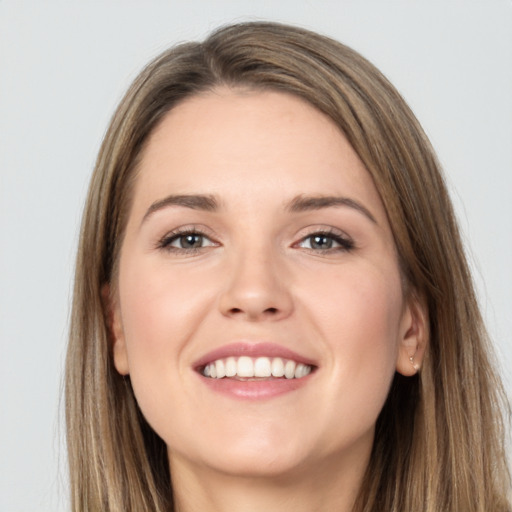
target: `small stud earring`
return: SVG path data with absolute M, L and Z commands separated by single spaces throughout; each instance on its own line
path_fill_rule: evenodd
M 414 358 L 412 355 L 409 359 L 412 365 L 416 372 L 419 371 L 420 367 L 420 365 L 414 362 Z

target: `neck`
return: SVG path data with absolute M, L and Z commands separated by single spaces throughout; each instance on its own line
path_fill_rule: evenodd
M 291 474 L 266 476 L 244 476 L 222 473 L 207 467 L 199 467 L 174 457 L 171 463 L 171 470 L 176 512 L 259 512 L 263 510 L 271 510 L 275 512 L 333 512 L 351 512 L 359 490 L 369 458 L 369 452 L 366 457 L 348 461 L 340 468 L 339 460 L 330 464 L 324 461 L 324 467 L 306 470 L 296 467 Z

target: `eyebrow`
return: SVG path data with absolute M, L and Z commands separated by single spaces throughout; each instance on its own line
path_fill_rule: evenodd
M 291 200 L 286 207 L 287 210 L 291 212 L 302 212 L 334 207 L 347 207 L 352 208 L 361 213 L 374 223 L 377 224 L 376 220 L 372 213 L 364 206 L 360 203 L 350 198 L 337 196 L 305 196 L 301 195 Z
M 147 218 L 157 211 L 170 206 L 179 206 L 196 210 L 209 211 L 215 211 L 219 209 L 219 204 L 215 197 L 210 195 L 193 194 L 195 195 L 170 195 L 153 203 L 146 212 L 142 220 L 142 224 Z
M 368 209 L 358 202 L 350 198 L 337 196 L 308 196 L 302 195 L 294 198 L 286 205 L 285 209 L 292 213 L 297 213 L 335 207 L 347 207 L 352 208 L 361 213 L 374 223 L 377 224 L 376 219 Z M 184 194 L 180 195 L 170 195 L 153 203 L 146 212 L 142 220 L 143 224 L 149 216 L 157 211 L 172 206 L 178 206 L 197 210 L 213 212 L 219 210 L 219 202 L 213 195 L 193 194 Z

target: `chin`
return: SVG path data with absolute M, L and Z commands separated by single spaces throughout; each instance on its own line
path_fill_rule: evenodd
M 285 479 L 299 472 L 302 467 L 307 466 L 306 462 L 298 453 L 290 454 L 285 454 L 274 451 L 270 453 L 263 453 L 260 451 L 256 451 L 241 453 L 234 453 L 220 460 L 211 461 L 210 469 L 226 476 L 234 476 L 242 478 L 260 478 Z
M 182 444 L 178 450 L 168 449 L 172 469 L 173 464 L 185 463 L 191 467 L 202 468 L 227 476 L 259 478 L 274 478 L 290 476 L 299 468 L 304 466 L 311 457 L 307 455 L 316 451 L 312 448 L 307 450 L 307 444 L 304 440 L 300 442 L 283 433 L 270 435 L 262 428 L 256 432 L 254 428 L 243 435 L 236 436 L 231 432 L 220 439 L 205 439 L 200 443 L 196 442 L 193 450 L 189 450 Z

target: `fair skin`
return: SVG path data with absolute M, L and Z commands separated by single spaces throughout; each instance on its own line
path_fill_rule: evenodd
M 118 283 L 111 311 L 115 366 L 122 375 L 129 375 L 142 413 L 167 446 L 178 511 L 350 511 L 370 456 L 376 419 L 382 407 L 395 371 L 412 376 L 423 355 L 424 316 L 418 304 L 405 298 L 393 238 L 381 200 L 362 162 L 331 120 L 300 99 L 285 93 L 221 89 L 185 100 L 169 113 L 151 136 L 143 154 L 120 256 Z M 254 364 L 276 364 L 277 375 L 246 377 L 240 365 L 243 356 Z M 290 360 L 307 370 L 291 379 L 279 375 L 279 364 Z M 229 358 L 239 365 L 234 376 L 221 377 Z

